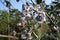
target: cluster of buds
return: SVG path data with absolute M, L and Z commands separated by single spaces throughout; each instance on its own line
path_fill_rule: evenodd
M 28 6 L 24 4 L 23 3 L 22 9 L 23 7 L 22 13 L 23 11 L 23 15 L 25 15 L 25 17 L 33 18 L 33 19 L 37 17 L 37 16 L 41 16 L 43 18 L 40 20 L 45 21 L 46 21 L 46 16 L 44 10 L 43 10 L 44 8 L 41 6 L 43 4 L 39 5 Z M 42 8 L 43 8 L 42 10 L 41 8 Z M 40 19 L 39 17 L 38 19 Z
M 21 26 L 25 28 L 27 28 L 26 25 L 30 25 L 25 23 L 26 19 L 29 21 L 30 21 L 30 18 L 31 20 L 37 20 L 38 22 L 43 23 L 44 21 L 46 21 L 46 15 L 45 15 L 45 12 L 41 10 L 40 10 L 41 8 L 40 5 L 33 5 L 33 6 L 28 6 L 24 4 L 22 6 L 23 9 L 22 9 L 22 12 L 24 16 L 23 17 L 21 17 L 21 20 L 25 22 L 18 23 L 17 26 Z M 32 34 L 32 31 L 29 32 L 29 31 L 27 31 L 27 29 L 26 30 L 24 30 L 24 32 L 22 30 L 21 39 L 26 39 L 29 38 L 29 39 L 32 39 L 32 35 L 31 34 Z M 28 29 L 28 30 L 31 30 L 31 29 Z M 29 23 L 30 23 L 30 22 Z M 25 24 L 24 23 L 25 23 Z M 28 36 L 27 36 L 28 35 Z

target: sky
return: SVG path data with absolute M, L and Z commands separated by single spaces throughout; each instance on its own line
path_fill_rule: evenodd
M 22 2 L 22 0 L 18 2 L 15 1 L 17 0 L 10 0 L 10 1 L 13 6 L 12 8 L 13 8 L 17 9 L 21 11 L 22 9 L 22 4 L 25 4 L 26 1 L 31 1 L 29 0 L 23 0 Z M 0 2 L 0 10 L 7 10 L 7 7 L 5 6 Z M 45 1 L 47 5 L 51 4 L 51 1 L 55 1 L 53 0 L 47 0 Z M 3 3 L 4 0 L 2 0 Z M 1 1 L 1 0 L 0 0 L 0 1 Z

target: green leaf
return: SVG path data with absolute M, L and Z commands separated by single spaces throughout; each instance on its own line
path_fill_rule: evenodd
M 60 26 L 60 21 L 56 24 L 59 26 Z
M 6 7 L 10 7 L 11 5 L 10 1 L 5 0 L 6 4 Z
M 53 3 L 57 4 L 59 2 L 54 2 L 56 1 L 52 2 Z
M 36 3 L 39 4 L 43 1 L 41 0 L 36 0 Z
M 29 6 L 28 2 L 25 3 Z
M 46 23 L 42 23 L 40 28 L 36 29 L 35 32 L 39 38 L 40 39 L 43 37 L 49 28 L 49 27 Z
M 16 0 L 18 2 L 21 0 Z

